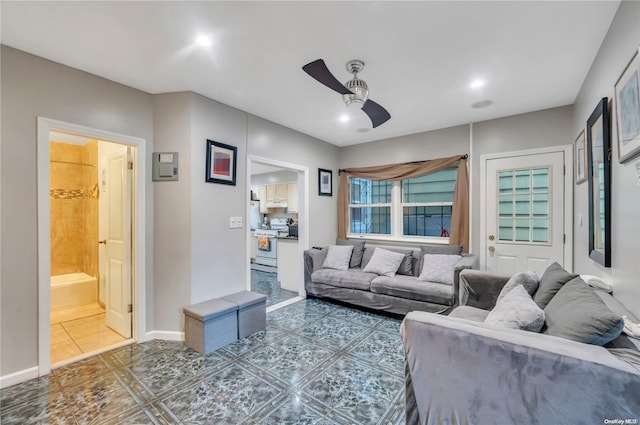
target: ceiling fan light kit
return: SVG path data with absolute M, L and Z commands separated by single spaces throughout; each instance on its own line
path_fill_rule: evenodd
M 377 127 L 390 119 L 390 115 L 386 109 L 372 100 L 368 99 L 369 92 L 367 83 L 363 80 L 358 78 L 357 74 L 364 68 L 364 62 L 361 60 L 351 60 L 347 62 L 346 69 L 354 75 L 351 80 L 347 81 L 344 85 L 337 80 L 331 73 L 322 59 L 318 59 L 302 67 L 305 72 L 322 84 L 341 94 L 345 105 L 349 108 L 360 108 L 368 115 L 372 122 L 373 128 Z

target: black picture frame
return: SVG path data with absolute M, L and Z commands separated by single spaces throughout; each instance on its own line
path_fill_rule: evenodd
M 216 183 L 235 186 L 236 182 L 237 156 L 237 147 L 207 139 L 206 160 L 206 166 L 205 181 L 211 183 Z
M 332 170 L 318 168 L 318 196 L 332 196 Z
M 589 221 L 589 257 L 605 267 L 611 267 L 611 139 L 610 117 L 607 97 L 601 99 L 587 121 L 586 132 L 588 159 Z

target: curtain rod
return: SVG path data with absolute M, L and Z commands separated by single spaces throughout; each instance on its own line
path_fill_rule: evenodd
M 428 162 L 423 160 L 424 161 L 417 161 L 407 162 L 403 164 L 418 164 L 416 163 Z M 460 159 L 468 159 L 468 154 L 464 154 L 463 156 L 462 154 Z M 346 170 L 342 169 L 339 169 L 338 172 L 338 174 L 340 174 Z

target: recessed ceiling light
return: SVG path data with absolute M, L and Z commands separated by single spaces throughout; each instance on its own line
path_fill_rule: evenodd
M 350 119 L 349 115 L 345 114 L 344 114 L 340 116 L 339 119 L 340 122 L 348 122 Z
M 212 42 L 210 38 L 204 35 L 200 35 L 195 40 L 197 44 L 203 47 L 210 47 L 212 44 Z
M 485 81 L 483 80 L 482 80 L 479 79 L 475 80 L 470 83 L 470 87 L 476 89 L 474 88 L 479 88 L 485 85 Z

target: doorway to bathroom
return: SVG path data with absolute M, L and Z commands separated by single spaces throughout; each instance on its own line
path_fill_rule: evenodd
M 144 190 L 137 189 L 144 184 L 144 164 L 138 160 L 144 153 L 144 140 L 40 118 L 38 122 L 38 177 L 39 303 L 39 376 L 48 373 L 52 365 L 56 367 L 126 344 L 146 335 L 140 335 L 140 314 L 144 315 L 144 273 L 139 264 L 144 264 L 144 215 L 139 212 L 144 206 Z
M 51 281 L 51 363 L 56 364 L 87 353 L 126 341 L 131 337 L 131 281 L 130 277 L 131 239 L 131 174 L 133 169 L 132 146 L 54 131 L 50 131 L 50 153 Z

